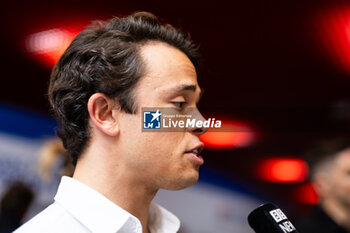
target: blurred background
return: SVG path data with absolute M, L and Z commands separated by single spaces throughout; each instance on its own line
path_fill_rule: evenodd
M 292 219 L 300 219 L 317 201 L 317 196 L 308 181 L 308 169 L 303 156 L 306 149 L 316 140 L 338 136 L 349 136 L 350 78 L 350 1 L 301 0 L 201 1 L 111 1 L 107 0 L 91 1 L 13 1 L 1 2 L 0 27 L 1 74 L 0 93 L 0 198 L 16 182 L 20 181 L 31 190 L 34 198 L 29 201 L 24 220 L 29 218 L 52 202 L 63 167 L 69 166 L 65 156 L 53 156 L 46 166 L 40 158 L 44 148 L 55 139 L 54 130 L 56 123 L 51 114 L 46 94 L 51 69 L 75 35 L 93 20 L 107 20 L 112 17 L 125 15 L 138 11 L 148 11 L 191 34 L 192 39 L 199 44 L 204 59 L 199 83 L 205 91 L 199 106 L 204 116 L 223 120 L 226 132 L 210 132 L 202 137 L 207 149 L 203 153 L 205 164 L 202 169 L 199 183 L 190 189 L 175 192 L 161 191 L 156 200 L 177 214 L 183 222 L 183 232 L 193 233 L 232 232 L 251 232 L 246 221 L 247 214 L 260 204 L 266 202 L 273 202 L 283 208 Z M 59 149 L 51 149 L 53 154 L 65 154 Z M 43 175 L 42 166 L 50 171 Z

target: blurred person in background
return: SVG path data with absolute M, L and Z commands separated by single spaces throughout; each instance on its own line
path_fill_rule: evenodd
M 185 34 L 170 25 L 161 23 L 154 15 L 144 12 L 139 12 L 124 18 L 114 18 L 108 22 L 101 22 L 83 31 L 76 37 L 55 66 L 52 73 L 49 88 L 49 99 L 60 126 L 57 132 L 68 152 L 72 157 L 75 170 L 72 178 L 63 176 L 54 203 L 16 231 L 17 233 L 28 232 L 72 232 L 76 233 L 87 232 L 99 233 L 103 232 L 144 233 L 173 233 L 178 231 L 181 223 L 176 216 L 152 201 L 159 189 L 179 190 L 197 183 L 199 168 L 204 162 L 199 154 L 203 148 L 203 144 L 198 137 L 206 130 L 197 127 L 189 128 L 180 132 L 142 132 L 142 107 L 166 107 L 173 108 L 180 113 L 188 107 L 197 109 L 200 93 L 197 77 L 199 62 L 198 48 Z
M 52 179 L 52 177 L 55 168 L 59 165 L 59 176 L 72 176 L 74 171 L 74 167 L 72 163 L 72 159 L 65 149 L 63 145 L 61 140 L 57 139 L 52 139 L 46 141 L 41 148 L 39 153 L 38 160 L 38 171 L 40 176 L 44 181 L 48 181 Z
M 300 233 L 343 233 L 350 232 L 350 138 L 337 138 L 316 143 L 306 154 L 306 159 L 310 168 L 310 177 L 316 192 L 318 194 L 319 202 L 315 207 L 311 215 L 303 219 L 297 224 L 297 228 Z
M 3 195 L 0 202 L 0 233 L 8 233 L 12 232 L 22 224 L 22 220 L 34 198 L 34 194 L 32 190 L 28 186 L 23 183 L 19 182 L 15 182 L 10 185 Z

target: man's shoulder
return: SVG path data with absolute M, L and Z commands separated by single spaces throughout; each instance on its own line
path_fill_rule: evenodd
M 310 215 L 307 216 L 298 222 L 296 223 L 296 227 L 300 233 L 318 232 L 319 233 L 331 233 L 335 232 L 340 233 L 346 233 L 346 232 L 343 228 L 336 224 L 332 218 L 319 206 L 314 206 L 314 207 Z
M 17 229 L 14 233 L 25 233 L 34 232 L 38 233 L 57 232 L 69 232 L 84 233 L 88 231 L 62 207 L 58 203 L 53 203 L 41 212 Z

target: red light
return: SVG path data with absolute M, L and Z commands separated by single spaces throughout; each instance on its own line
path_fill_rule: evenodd
M 313 185 L 310 183 L 304 183 L 306 184 L 301 184 L 295 189 L 294 198 L 297 202 L 305 204 L 317 204 L 318 202 L 318 196 L 315 190 Z
M 249 128 L 249 127 L 244 124 L 239 122 L 229 121 L 222 121 L 222 125 L 220 131 L 210 131 L 200 136 L 201 141 L 204 143 L 206 148 L 221 149 L 243 147 L 250 145 L 253 141 L 254 137 L 253 132 Z
M 56 28 L 58 29 L 53 29 L 35 33 L 29 36 L 26 41 L 26 47 L 27 51 L 35 55 L 39 60 L 47 65 L 52 66 L 56 63 L 74 38 L 77 32 L 73 32 L 60 28 Z
M 333 61 L 340 69 L 344 70 L 350 74 L 350 5 L 345 6 L 339 6 L 336 8 L 330 9 L 320 12 L 319 16 L 316 17 L 315 24 L 319 31 L 319 35 L 320 35 L 324 45 L 328 51 L 329 55 L 331 56 Z
M 258 164 L 258 177 L 266 181 L 275 182 L 298 182 L 302 181 L 306 179 L 308 174 L 308 167 L 305 161 L 300 159 L 273 158 L 267 159 Z

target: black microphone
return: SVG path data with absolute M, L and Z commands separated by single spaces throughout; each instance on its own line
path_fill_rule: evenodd
M 292 223 L 288 219 L 284 213 L 275 205 L 271 203 L 267 203 L 269 204 L 264 204 L 260 206 L 251 212 L 248 216 L 248 222 L 251 227 L 257 233 L 298 233 L 298 232 Z

